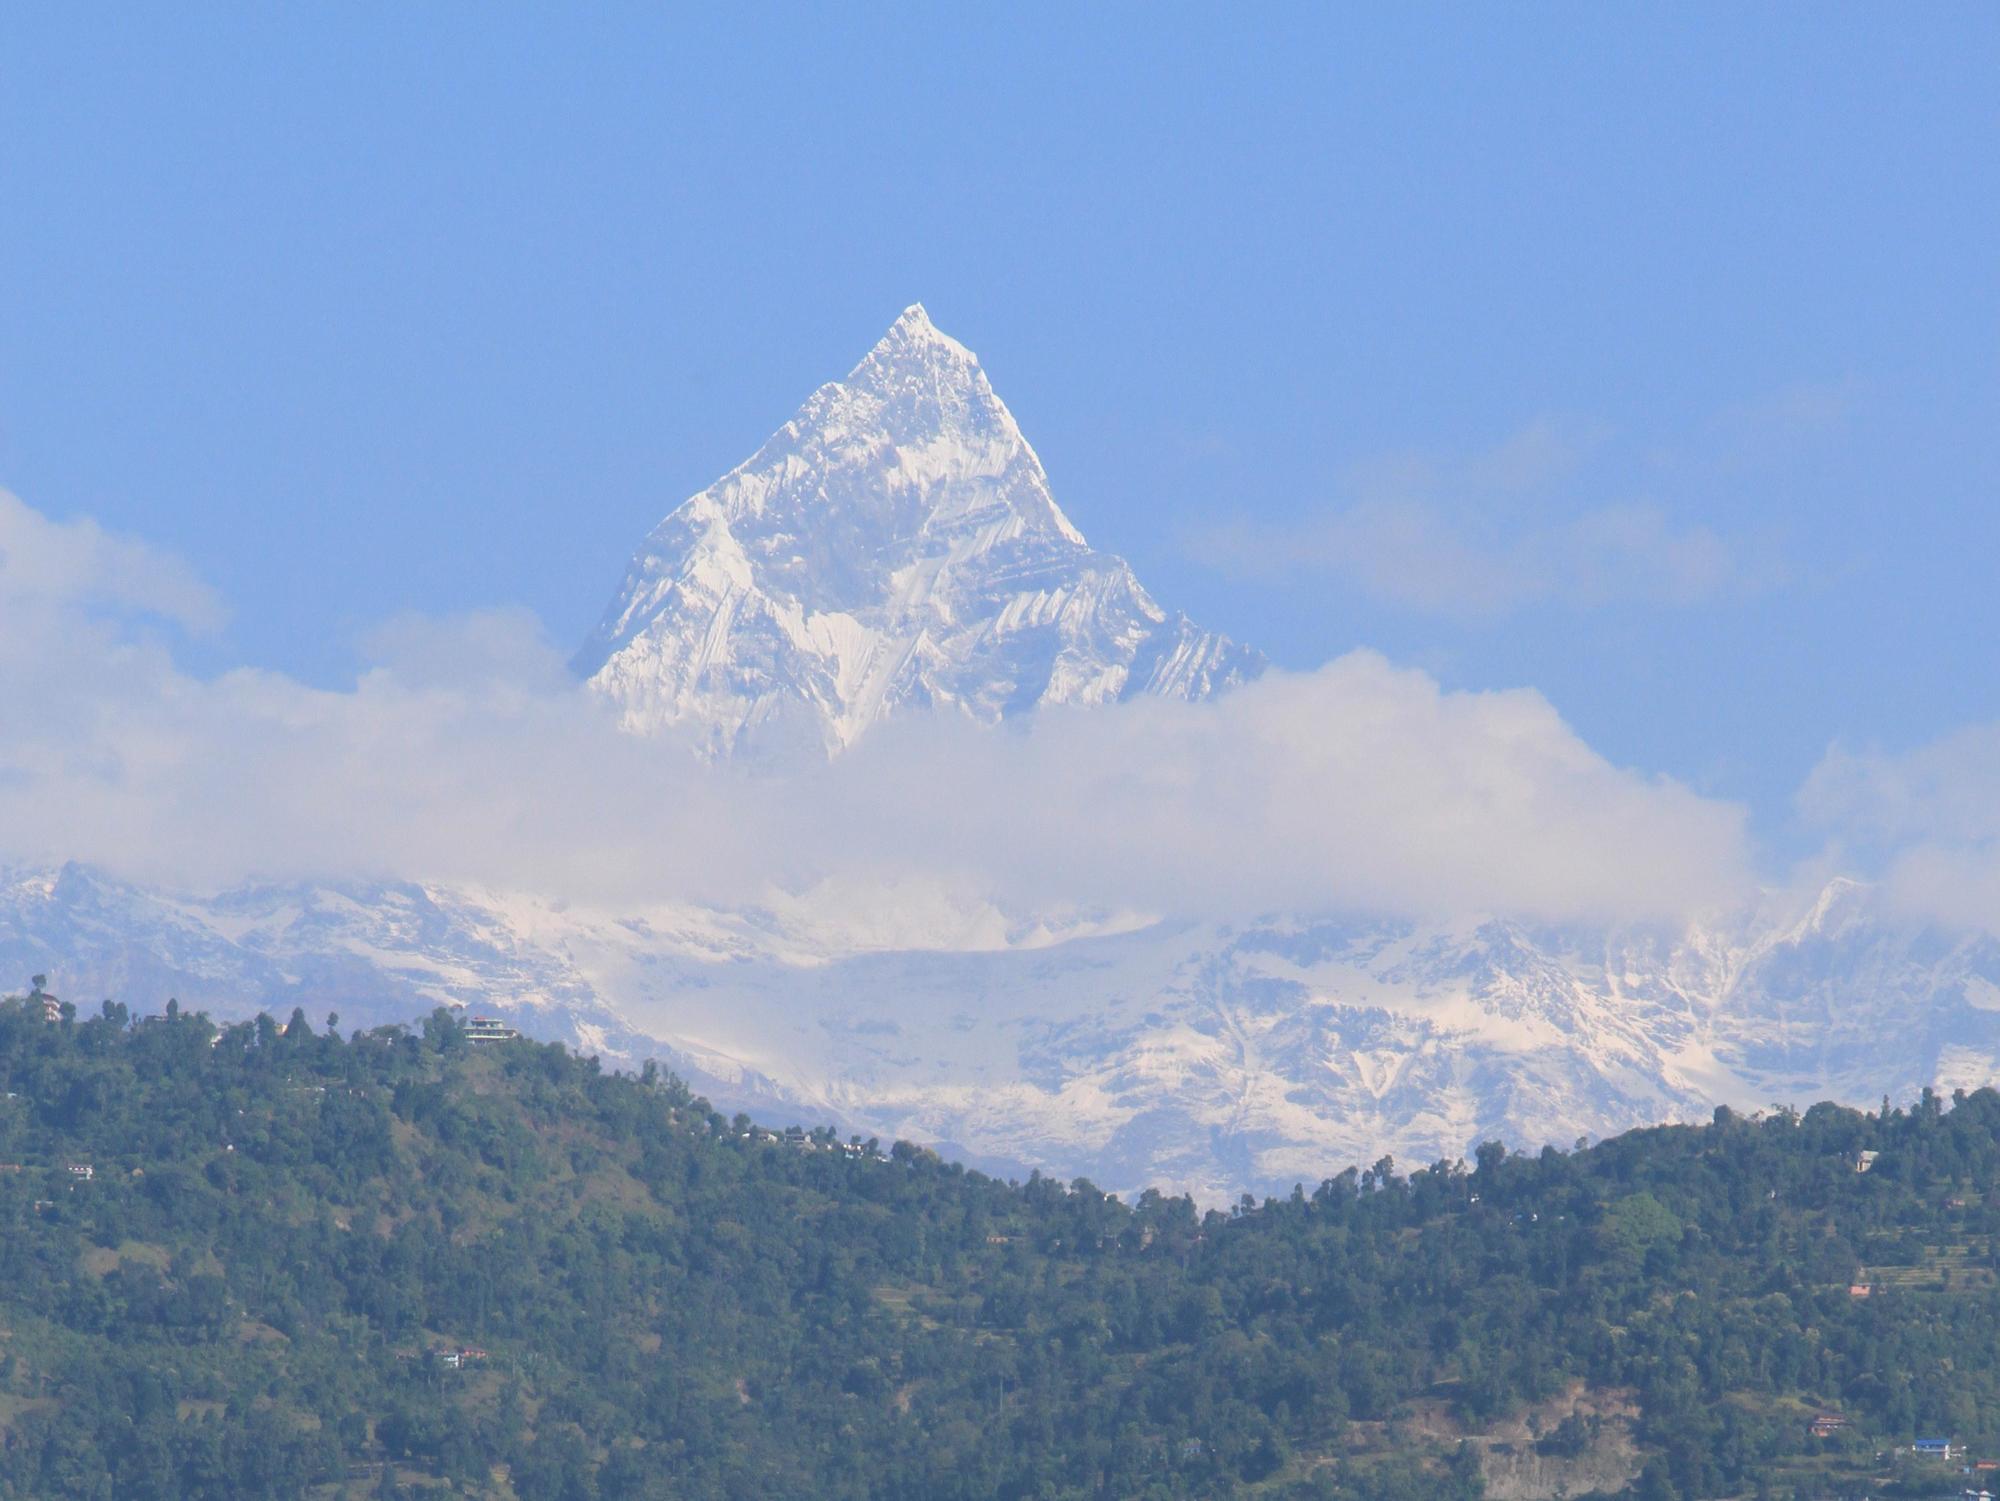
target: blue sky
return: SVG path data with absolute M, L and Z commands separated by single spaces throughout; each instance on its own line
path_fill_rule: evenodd
M 1158 597 L 1301 668 L 1365 644 L 1457 687 L 1535 686 L 1606 756 L 1751 805 L 1766 836 L 1784 840 L 1794 793 L 1831 744 L 1902 751 L 2000 716 L 2000 521 L 2000 11 L 1990 6 L 1288 8 L 1259 17 L 1184 8 L 720 7 L 708 14 L 438 7 L 8 9 L 0 22 L 0 484 L 58 520 L 87 515 L 184 557 L 229 606 L 222 634 L 178 648 L 197 669 L 249 661 L 325 685 L 352 679 L 360 641 L 386 616 L 524 604 L 565 647 L 592 625 L 637 538 L 667 509 L 748 453 L 815 385 L 846 370 L 909 300 L 979 352 L 1087 536 L 1131 558 Z

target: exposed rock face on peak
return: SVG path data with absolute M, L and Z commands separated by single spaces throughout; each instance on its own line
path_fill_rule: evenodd
M 821 387 L 749 460 L 669 514 L 642 544 L 601 623 L 574 666 L 618 705 L 629 729 L 684 733 L 712 756 L 843 750 L 883 716 L 916 709 L 957 710 L 985 723 L 1044 704 L 1094 704 L 1146 693 L 1198 700 L 1260 672 L 1262 656 L 1160 609 L 1122 559 L 1093 551 L 1057 505 L 1040 462 L 973 355 L 911 306 L 845 379 Z

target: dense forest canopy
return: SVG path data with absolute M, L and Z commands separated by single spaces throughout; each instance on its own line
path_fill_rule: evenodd
M 1152 1192 L 1123 1204 L 1083 1181 L 1000 1183 L 901 1142 L 889 1148 L 723 1119 L 667 1074 L 615 1075 L 552 1044 L 474 1041 L 451 1014 L 347 1037 L 300 1014 L 222 1028 L 179 1011 L 137 1022 L 113 1002 L 86 1021 L 33 995 L 0 1008 L 0 1496 L 121 1498 L 467 1495 L 554 1501 L 623 1497 L 1444 1497 L 1956 1494 L 1960 1467 L 2000 1451 L 2000 1295 L 1994 1283 L 2000 1096 L 1987 1090 L 1870 1114 L 1828 1106 L 1636 1132 L 1580 1151 L 1513 1155 L 1499 1147 L 1406 1173 L 1389 1161 L 1226 1214 Z M 1955 1446 L 1948 1462 L 1907 1452 L 1923 1437 Z

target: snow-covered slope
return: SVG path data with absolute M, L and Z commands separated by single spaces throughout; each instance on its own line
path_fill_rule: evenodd
M 409 883 L 256 885 L 204 899 L 142 889 L 74 864 L 55 869 L 0 871 L 0 984 L 32 969 L 53 976 L 53 989 L 89 1015 L 107 997 L 123 1001 L 136 1013 L 161 1010 L 168 998 L 225 1017 L 306 1005 L 316 1026 L 328 1010 L 339 1013 L 344 1028 L 410 1021 L 438 1005 L 455 1003 L 538 1017 L 541 1034 L 574 1041 L 605 1033 L 612 1024 L 588 983 L 554 953 L 519 934 L 504 907 Z
M 337 1010 L 345 1027 L 409 1017 L 456 1000 L 627 1064 L 659 1056 L 725 1108 L 931 1142 L 998 1170 L 1089 1176 L 1107 1188 L 1174 1185 L 1218 1202 L 1243 1191 L 1278 1192 L 1390 1154 L 1407 1163 L 1457 1157 L 1488 1138 L 1527 1148 L 1735 1107 L 1853 1101 L 2000 1080 L 2000 944 L 1896 923 L 1864 888 L 1837 882 L 1802 913 L 1744 914 L 1726 924 L 1675 931 L 1559 932 L 1488 920 L 1419 926 L 1365 919 L 1273 920 L 1239 928 L 1185 923 L 921 950 L 857 948 L 806 910 L 595 912 L 524 897 L 399 885 L 250 887 L 208 900 L 166 898 L 72 868 L 0 875 L 0 976 L 49 972 L 59 992 L 89 1008 L 104 994 L 156 1011 L 169 996 L 228 1015 L 303 1005 L 315 1022 Z M 1004 936 L 1004 913 L 963 930 Z
M 776 756 L 844 749 L 883 716 L 914 708 L 959 710 L 985 723 L 1047 703 L 1094 704 L 1145 692 L 1198 699 L 1261 671 L 1263 658 L 1158 607 L 1122 559 L 1093 551 L 1056 504 L 1041 464 L 973 355 L 912 306 L 844 380 L 823 386 L 749 460 L 669 514 L 643 542 L 599 627 L 574 660 L 577 670 L 620 706 L 627 727 L 644 732 L 677 730 L 710 754 Z

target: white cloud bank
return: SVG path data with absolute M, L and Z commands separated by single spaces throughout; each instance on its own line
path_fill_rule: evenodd
M 1534 692 L 1448 693 L 1425 675 L 1358 652 L 1310 674 L 1277 674 L 1209 705 L 1152 702 L 1052 714 L 995 732 L 948 720 L 891 723 L 842 760 L 780 781 L 697 764 L 660 744 L 631 739 L 570 679 L 530 616 L 500 612 L 449 622 L 401 620 L 376 633 L 373 660 L 350 691 L 322 691 L 262 670 L 197 679 L 121 610 L 163 615 L 196 629 L 220 619 L 218 605 L 179 561 L 85 523 L 54 524 L 8 497 L 0 506 L 0 704 L 0 858 L 37 862 L 76 859 L 159 884 L 210 889 L 248 878 L 398 877 L 485 885 L 601 904 L 753 900 L 828 883 L 866 892 L 944 886 L 1008 904 L 1230 915 L 1272 909 L 1360 908 L 1407 914 L 1495 910 L 1548 919 L 1682 915 L 1738 896 L 1748 868 L 1741 810 L 1603 761 Z

